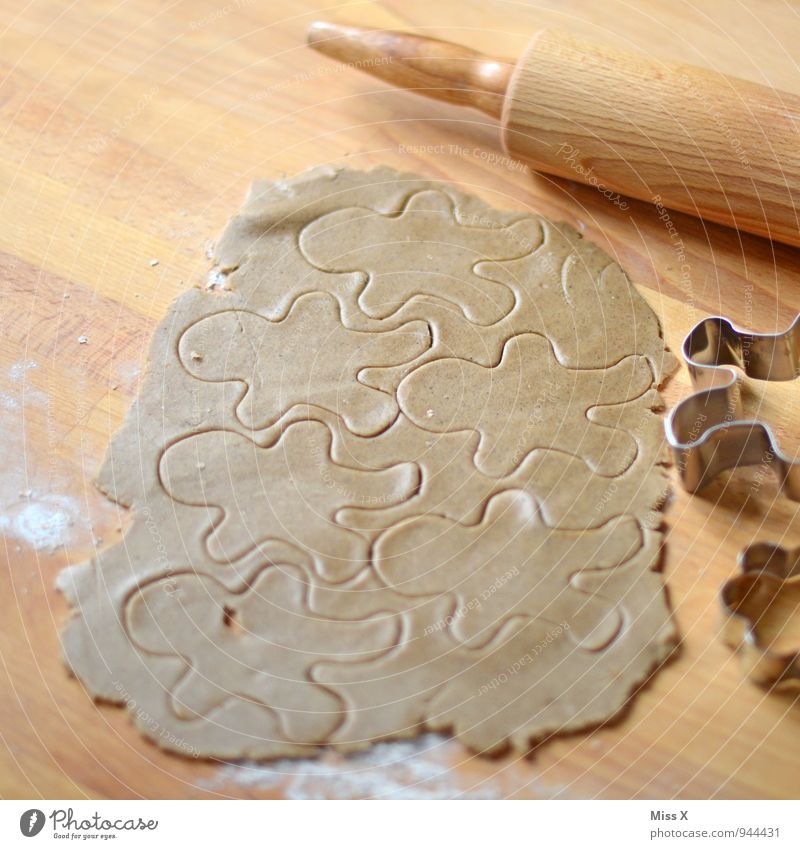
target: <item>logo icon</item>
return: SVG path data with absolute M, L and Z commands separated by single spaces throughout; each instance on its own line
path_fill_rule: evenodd
M 26 811 L 20 816 L 20 829 L 22 834 L 28 837 L 32 837 L 38 835 L 43 828 L 45 823 L 45 815 L 41 810 L 33 808 Z

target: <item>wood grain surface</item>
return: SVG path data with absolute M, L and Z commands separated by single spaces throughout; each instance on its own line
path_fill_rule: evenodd
M 650 202 L 657 195 L 670 208 L 800 247 L 800 221 L 795 191 L 800 179 L 800 149 L 797 124 L 800 97 L 692 65 L 669 62 L 554 30 L 546 30 L 536 37 L 519 61 L 508 89 L 504 134 L 505 149 L 538 169 L 569 179 L 575 175 L 575 162 L 591 165 L 593 177 L 606 188 Z
M 120 539 L 128 518 L 96 492 L 91 482 L 110 438 L 134 396 L 150 334 L 171 300 L 208 275 L 207 246 L 239 205 L 250 180 L 294 173 L 324 161 L 364 168 L 383 163 L 454 183 L 498 206 L 527 209 L 570 222 L 620 260 L 658 313 L 673 351 L 697 319 L 720 312 L 763 331 L 785 327 L 800 308 L 800 252 L 675 213 L 665 221 L 653 205 L 632 201 L 623 210 L 588 186 L 532 174 L 501 155 L 498 128 L 485 116 L 399 92 L 312 53 L 303 45 L 306 26 L 318 16 L 375 27 L 406 27 L 501 56 L 518 56 L 534 30 L 548 24 L 664 58 L 686 61 L 800 94 L 800 13 L 788 3 L 771 0 L 511 3 L 498 0 L 404 0 L 316 5 L 312 0 L 64 3 L 3 1 L 0 19 L 0 264 L 2 275 L 0 354 L 0 515 L 3 615 L 0 631 L 0 795 L 17 798 L 278 796 L 283 795 L 601 797 L 792 797 L 800 795 L 800 709 L 789 696 L 766 693 L 749 683 L 718 633 L 718 593 L 743 545 L 760 538 L 800 544 L 795 504 L 777 496 L 774 483 L 756 472 L 736 474 L 691 497 L 677 489 L 669 507 L 665 574 L 683 641 L 677 657 L 644 688 L 621 721 L 588 734 L 548 741 L 526 758 L 482 761 L 451 741 L 426 740 L 425 748 L 386 743 L 371 755 L 268 769 L 186 760 L 163 753 L 139 738 L 122 709 L 95 705 L 63 668 L 57 637 L 67 607 L 53 585 L 60 568 Z M 798 448 L 797 387 L 748 385 L 748 405 L 775 424 L 787 448 Z M 689 391 L 684 369 L 667 388 L 671 403 Z

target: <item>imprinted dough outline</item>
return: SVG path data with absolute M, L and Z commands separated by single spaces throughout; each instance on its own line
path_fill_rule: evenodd
M 489 371 L 499 367 L 505 357 L 507 346 L 516 339 L 526 336 L 538 336 L 547 342 L 550 348 L 552 358 L 559 367 L 567 371 L 607 371 L 630 359 L 640 359 L 646 362 L 651 380 L 647 387 L 639 394 L 619 401 L 592 404 L 582 413 L 589 423 L 599 428 L 627 434 L 635 445 L 634 457 L 627 466 L 614 474 L 605 474 L 593 468 L 585 458 L 578 454 L 559 447 L 537 445 L 526 450 L 520 460 L 513 465 L 507 474 L 497 476 L 484 471 L 475 464 L 476 468 L 488 477 L 504 480 L 514 475 L 530 454 L 536 451 L 553 451 L 574 457 L 585 463 L 593 474 L 610 479 L 620 477 L 632 466 L 639 452 L 638 442 L 628 429 L 607 425 L 590 418 L 590 413 L 596 409 L 617 407 L 640 399 L 654 388 L 654 380 L 651 364 L 646 356 L 639 354 L 628 354 L 613 363 L 597 368 L 574 368 L 563 365 L 557 356 L 551 339 L 543 333 L 536 331 L 524 331 L 511 334 L 503 343 L 497 361 L 486 366 L 480 363 L 458 357 L 444 357 L 428 360 L 407 374 L 401 383 L 411 378 L 414 373 L 423 367 L 447 360 L 456 360 Z M 404 409 L 398 398 L 398 405 L 401 413 L 417 427 L 429 433 L 437 435 L 450 433 L 469 432 L 478 434 L 478 442 L 473 459 L 477 456 L 484 441 L 484 436 L 477 427 L 457 428 L 453 430 L 439 431 L 430 430 L 410 416 Z
M 379 430 L 369 434 L 355 434 L 367 438 L 379 435 L 389 429 L 396 420 L 400 412 L 396 391 L 390 392 L 364 382 L 361 377 L 363 371 L 399 368 L 403 366 L 409 366 L 417 360 L 428 356 L 437 343 L 436 333 L 431 323 L 422 319 L 407 319 L 393 327 L 388 327 L 384 330 L 365 330 L 348 327 L 342 319 L 343 307 L 339 299 L 332 293 L 319 290 L 315 290 L 300 295 L 294 299 L 283 317 L 276 320 L 270 319 L 253 310 L 233 307 L 199 317 L 181 331 L 177 338 L 175 350 L 179 365 L 191 379 L 210 384 L 234 383 L 243 385 L 244 389 L 235 402 L 234 415 L 239 424 L 250 433 L 268 431 L 297 409 L 320 409 L 340 418 L 348 429 L 343 417 L 336 411 L 312 402 L 294 404 L 281 411 L 277 416 L 256 427 L 250 427 L 240 418 L 239 409 L 252 386 L 245 378 L 233 377 L 216 380 L 203 377 L 191 371 L 180 352 L 181 343 L 185 335 L 203 322 L 216 317 L 231 314 L 237 318 L 243 313 L 254 316 L 270 325 L 279 325 L 290 320 L 299 302 L 306 298 L 323 297 L 332 302 L 338 311 L 340 324 L 347 332 L 376 336 L 401 332 L 414 323 L 427 326 L 428 343 L 425 349 L 408 360 L 388 365 L 373 364 L 361 366 L 354 376 L 355 381 L 364 388 L 392 398 L 397 406 L 397 412 L 392 420 Z M 254 348 L 254 359 L 258 359 L 259 354 Z M 247 338 L 248 334 L 242 329 L 243 336 Z
M 331 453 L 335 436 L 328 424 L 318 419 L 307 418 L 291 422 L 280 432 L 275 440 L 265 447 L 246 433 L 228 428 L 207 428 L 195 431 L 172 440 L 159 452 L 157 463 L 157 475 L 160 487 L 166 496 L 175 502 L 191 508 L 201 508 L 209 511 L 213 509 L 221 518 L 212 521 L 201 535 L 201 543 L 211 560 L 223 566 L 235 566 L 251 556 L 262 547 L 272 542 L 279 543 L 295 549 L 308 556 L 315 565 L 319 566 L 322 559 L 316 552 L 310 551 L 296 543 L 281 537 L 267 536 L 260 538 L 232 560 L 216 558 L 212 555 L 208 545 L 209 539 L 225 519 L 227 512 L 223 506 L 217 504 L 188 502 L 173 495 L 164 483 L 161 467 L 167 451 L 171 448 L 203 434 L 229 434 L 249 440 L 259 450 L 269 450 L 277 447 L 286 431 L 293 426 L 308 423 L 315 423 L 323 426 L 330 436 L 327 452 L 327 459 L 333 465 L 352 471 L 362 472 L 366 470 L 351 466 L 347 466 L 334 460 Z M 336 521 L 335 515 L 345 507 L 358 507 L 359 509 L 379 511 L 388 508 L 379 506 L 372 507 L 361 504 L 350 504 L 336 510 L 331 518 L 342 530 L 364 541 L 367 552 L 367 564 L 369 564 L 371 541 L 369 534 L 349 528 Z M 415 466 L 417 477 L 417 482 L 411 494 L 397 503 L 402 503 L 418 495 L 422 484 L 422 469 L 416 461 L 406 461 L 403 463 L 390 465 L 365 471 L 386 471 L 401 465 Z M 331 584 L 345 583 L 355 575 L 339 581 L 325 581 Z M 214 575 L 215 580 L 220 580 Z M 318 575 L 323 581 L 322 575 Z
M 457 202 L 448 192 L 437 189 L 415 189 L 403 197 L 393 211 L 387 212 L 356 204 L 322 213 L 301 227 L 297 234 L 297 248 L 303 258 L 311 268 L 331 275 L 360 274 L 364 280 L 355 297 L 356 304 L 365 316 L 374 320 L 387 320 L 393 317 L 415 298 L 431 298 L 442 301 L 459 310 L 464 319 L 479 327 L 488 328 L 507 320 L 519 307 L 519 294 L 515 289 L 502 282 L 488 277 L 476 271 L 476 267 L 484 263 L 500 263 L 520 258 L 537 252 L 545 245 L 545 238 L 542 222 L 536 218 L 522 214 L 519 217 L 493 228 L 462 223 L 463 219 Z M 471 266 L 471 271 L 476 277 L 484 279 L 509 291 L 513 298 L 513 303 L 506 314 L 486 324 L 474 321 L 465 314 L 463 305 L 434 292 L 417 291 L 409 294 L 397 308 L 377 319 L 369 314 L 362 306 L 362 297 L 371 281 L 371 275 L 362 269 L 356 269 L 349 271 L 336 271 L 322 267 L 314 263 L 302 247 L 302 237 L 306 230 L 324 217 L 345 210 L 362 210 L 392 220 L 400 218 L 406 211 L 408 206 L 415 197 L 427 193 L 436 194 L 447 200 L 455 226 L 468 229 L 481 230 L 507 231 L 523 221 L 535 222 L 539 228 L 540 239 L 527 250 L 515 255 L 495 260 L 487 257 L 476 261 Z
M 579 529 L 562 528 L 548 523 L 540 501 L 533 495 L 525 490 L 510 486 L 491 493 L 483 503 L 480 516 L 476 522 L 461 522 L 439 513 L 429 512 L 410 515 L 379 532 L 370 544 L 368 565 L 363 571 L 369 570 L 384 587 L 401 598 L 429 601 L 436 599 L 447 599 L 450 608 L 449 621 L 444 629 L 455 645 L 471 651 L 482 651 L 493 641 L 504 625 L 500 625 L 484 642 L 467 644 L 459 640 L 452 632 L 452 627 L 459 619 L 458 612 L 461 608 L 456 590 L 459 585 L 450 585 L 446 591 L 426 593 L 403 592 L 387 582 L 377 567 L 375 549 L 383 537 L 405 525 L 409 525 L 420 519 L 433 518 L 442 520 L 454 527 L 479 528 L 486 520 L 491 502 L 500 496 L 511 493 L 521 495 L 531 503 L 544 528 L 548 530 L 575 534 L 577 538 L 583 531 Z M 582 576 L 594 576 L 611 573 L 627 565 L 646 549 L 646 535 L 638 518 L 632 514 L 621 513 L 610 516 L 603 521 L 585 530 L 598 530 L 620 520 L 629 519 L 635 524 L 639 538 L 638 547 L 622 560 L 609 567 L 590 566 L 567 572 L 564 587 L 589 597 L 597 594 L 574 584 L 575 578 Z M 503 624 L 519 618 L 545 622 L 554 625 L 559 624 L 548 617 L 518 612 L 502 618 Z M 464 576 L 463 581 L 469 580 L 470 576 Z M 605 650 L 606 646 L 597 651 Z
M 198 715 L 194 720 L 177 715 L 171 704 L 174 692 L 193 672 L 200 674 L 191 659 L 177 650 L 168 653 L 150 650 L 141 645 L 130 630 L 128 619 L 128 608 L 133 599 L 142 595 L 147 588 L 162 583 L 166 583 L 178 577 L 207 578 L 220 586 L 226 596 L 244 596 L 255 590 L 249 585 L 237 590 L 231 590 L 215 576 L 205 572 L 199 573 L 188 567 L 153 577 L 129 590 L 120 602 L 119 608 L 122 615 L 122 628 L 137 651 L 152 657 L 179 658 L 185 667 L 179 676 L 165 692 L 168 710 L 182 723 L 198 723 L 209 720 L 215 712 L 222 710 L 227 703 L 242 700 L 257 705 L 271 714 L 286 740 L 296 743 L 287 732 L 280 710 L 261 700 L 245 694 L 230 692 L 206 714 Z M 311 676 L 314 670 L 321 662 L 341 666 L 378 662 L 402 646 L 407 625 L 405 616 L 400 614 L 394 643 L 383 650 L 377 650 L 371 657 L 348 660 L 328 659 L 315 661 L 306 670 L 306 681 L 328 692 L 340 705 L 339 718 L 336 724 L 328 733 L 325 739 L 308 745 L 323 744 L 340 729 L 351 710 L 343 695 L 326 684 L 317 681 Z M 285 567 L 299 571 L 304 579 L 300 581 L 302 588 L 302 604 L 310 613 L 314 613 L 310 600 L 314 579 L 303 568 L 293 564 L 268 563 L 249 578 L 252 585 L 265 571 L 278 569 L 283 575 Z M 351 620 L 343 619 L 334 620 L 343 623 L 356 623 L 377 620 L 380 614 L 377 612 L 366 617 Z

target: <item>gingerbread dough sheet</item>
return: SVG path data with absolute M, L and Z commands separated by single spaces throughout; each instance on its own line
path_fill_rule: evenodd
M 133 514 L 124 541 L 59 576 L 73 613 L 62 632 L 66 661 L 94 697 L 124 704 L 142 733 L 160 746 L 191 756 L 267 758 L 313 754 L 326 745 L 351 751 L 383 738 L 414 736 L 430 729 L 453 734 L 478 752 L 523 749 L 551 734 L 582 730 L 614 717 L 674 646 L 676 637 L 659 573 L 661 508 L 667 492 L 658 388 L 675 367 L 655 317 L 618 265 L 570 228 L 527 214 L 498 211 L 450 186 L 383 169 L 365 172 L 320 167 L 289 181 L 258 183 L 215 247 L 215 287 L 194 289 L 177 300 L 156 331 L 140 395 L 110 446 L 97 485 Z

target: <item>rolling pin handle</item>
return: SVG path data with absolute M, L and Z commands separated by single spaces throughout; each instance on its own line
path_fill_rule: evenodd
M 475 108 L 499 121 L 512 72 L 516 63 L 512 60 L 496 59 L 454 43 L 401 32 L 368 29 L 316 21 L 309 28 L 307 38 L 309 46 L 321 53 L 396 86 L 445 102 Z

